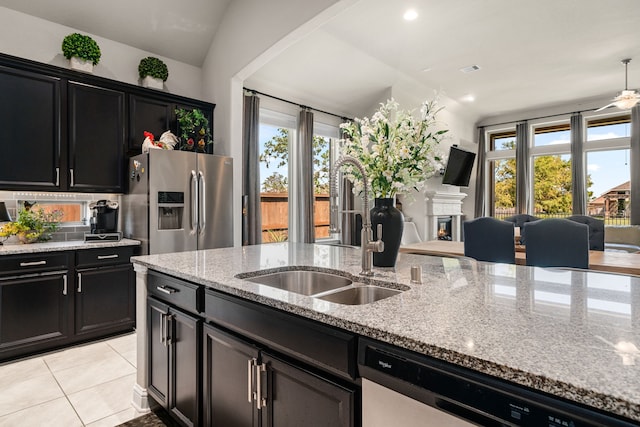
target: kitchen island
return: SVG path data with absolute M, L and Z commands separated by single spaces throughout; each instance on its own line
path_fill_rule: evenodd
M 360 267 L 360 250 L 346 247 L 289 243 L 134 257 L 133 262 L 137 273 L 138 379 L 134 395 L 134 405 L 145 410 L 147 379 L 147 342 L 142 325 L 146 323 L 147 272 L 153 270 L 228 295 L 385 343 L 609 413 L 640 423 L 640 278 L 604 273 L 544 269 L 512 265 L 483 263 L 464 258 L 448 258 L 400 254 L 395 269 L 374 268 L 376 275 L 369 279 L 358 277 Z M 260 273 L 294 269 L 329 271 L 355 278 L 359 281 L 401 290 L 399 294 L 369 304 L 344 305 L 244 280 Z M 422 284 L 415 284 L 410 281 L 411 266 L 422 266 Z

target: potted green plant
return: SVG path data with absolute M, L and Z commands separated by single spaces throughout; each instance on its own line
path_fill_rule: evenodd
M 5 237 L 9 237 L 15 235 L 21 243 L 32 243 L 38 241 L 48 241 L 51 237 L 51 233 L 57 230 L 59 226 L 59 222 L 63 216 L 63 211 L 57 210 L 46 212 L 43 208 L 35 209 L 32 205 L 29 209 L 25 208 L 20 211 L 16 220 L 5 224 L 0 229 L 0 236 Z
M 180 150 L 212 153 L 212 146 L 213 142 L 210 130 L 208 119 L 201 110 L 197 109 L 190 110 L 179 108 L 175 110 L 177 118 L 178 126 L 178 133 L 180 137 Z
M 164 81 L 166 81 L 168 77 L 168 69 L 165 63 L 157 57 L 147 57 L 142 59 L 141 58 L 138 68 L 139 76 L 142 80 L 142 86 L 155 89 L 162 89 Z
M 93 66 L 98 64 L 101 56 L 101 52 L 97 43 L 89 36 L 77 33 L 73 33 L 68 35 L 63 39 L 62 46 L 63 55 L 70 61 L 70 67 L 77 70 L 88 72 L 93 72 Z

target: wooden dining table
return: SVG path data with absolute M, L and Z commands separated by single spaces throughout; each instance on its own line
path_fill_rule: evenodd
M 640 253 L 601 251 L 589 250 L 589 269 L 601 271 L 635 275 L 640 275 Z M 464 242 L 440 240 L 433 240 L 400 246 L 400 252 L 405 253 L 440 256 L 455 257 L 464 256 Z M 516 265 L 526 265 L 526 254 L 525 247 L 521 245 L 514 245 Z

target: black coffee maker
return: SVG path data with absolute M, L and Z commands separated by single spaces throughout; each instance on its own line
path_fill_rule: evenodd
M 93 216 L 90 218 L 91 234 L 98 234 L 113 233 L 117 231 L 118 221 L 118 210 L 119 206 L 116 201 L 100 200 L 90 204 L 89 208 L 93 210 Z

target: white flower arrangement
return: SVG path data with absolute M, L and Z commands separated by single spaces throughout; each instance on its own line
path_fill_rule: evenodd
M 390 198 L 398 194 L 405 194 L 413 189 L 420 190 L 426 180 L 444 168 L 444 160 L 437 145 L 443 140 L 449 129 L 437 129 L 436 114 L 445 107 L 437 107 L 437 99 L 424 102 L 421 107 L 419 120 L 413 116 L 413 111 L 399 110 L 397 102 L 393 98 L 382 104 L 371 118 L 355 118 L 353 122 L 342 123 L 340 127 L 343 131 L 341 154 L 352 156 L 359 160 L 364 166 L 372 193 L 374 198 Z M 345 175 L 353 184 L 355 193 L 363 192 L 361 176 L 357 168 L 345 164 Z

